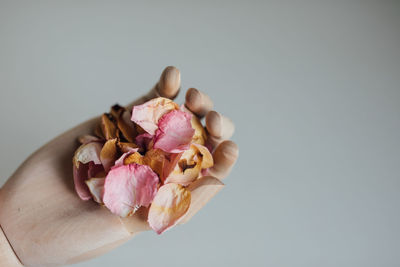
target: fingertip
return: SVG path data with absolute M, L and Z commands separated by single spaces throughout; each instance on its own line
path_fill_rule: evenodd
M 189 88 L 186 94 L 185 99 L 185 106 L 199 117 L 202 117 L 208 113 L 213 107 L 213 103 L 210 97 L 202 92 L 195 88 Z
M 219 144 L 213 154 L 214 162 L 214 166 L 209 170 L 210 174 L 214 176 L 219 178 L 223 178 L 227 176 L 236 162 L 238 158 L 239 154 L 239 149 L 236 143 L 230 140 L 226 140 Z
M 176 97 L 179 91 L 181 83 L 180 74 L 180 73 L 179 69 L 173 66 L 169 66 L 164 69 L 164 70 L 161 75 L 158 83 L 157 84 L 157 91 L 160 96 L 172 99 Z
M 230 140 L 225 140 L 227 141 L 224 141 L 219 145 L 214 153 L 214 154 L 217 153 L 216 156 L 220 156 L 220 155 L 226 159 L 227 159 L 231 160 L 229 161 L 235 163 L 239 155 L 239 150 L 238 145 L 234 142 Z
M 207 130 L 211 136 L 222 141 L 226 140 L 232 137 L 232 136 L 234 132 L 234 125 L 232 121 L 227 117 L 215 111 L 211 111 L 207 113 L 205 121 Z

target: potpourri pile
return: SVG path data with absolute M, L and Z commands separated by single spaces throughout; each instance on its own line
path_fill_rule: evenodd
M 213 166 L 213 160 L 207 141 L 207 135 L 199 119 L 183 106 L 181 107 L 170 99 L 160 97 L 151 100 L 141 105 L 134 106 L 132 111 L 115 104 L 108 113 L 103 114 L 97 127 L 94 131 L 95 135 L 86 135 L 79 138 L 81 145 L 76 151 L 73 158 L 73 169 L 75 188 L 77 193 L 82 200 L 92 200 L 105 206 L 113 213 L 122 217 L 132 216 L 141 207 L 149 207 L 148 214 L 148 222 L 151 228 L 159 234 L 177 224 L 188 210 L 191 202 L 191 194 L 187 187 L 197 179 L 207 173 L 207 169 Z

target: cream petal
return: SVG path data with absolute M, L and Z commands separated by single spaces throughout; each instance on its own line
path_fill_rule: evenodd
M 167 98 L 160 97 L 151 100 L 141 105 L 134 106 L 132 110 L 132 115 L 131 120 L 143 128 L 148 134 L 154 135 L 158 127 L 158 122 L 161 117 L 165 114 L 173 110 L 179 109 L 179 106 L 171 100 Z
M 202 145 L 196 144 L 192 144 L 192 145 L 196 146 L 200 153 L 201 153 L 202 157 L 202 163 L 201 168 L 204 169 L 212 167 L 214 164 L 213 158 L 211 153 L 208 148 Z
M 189 191 L 179 184 L 166 184 L 160 187 L 150 207 L 148 217 L 148 221 L 151 228 L 158 234 L 160 234 L 166 230 L 172 227 L 179 222 L 180 218 L 185 215 L 189 208 L 191 200 L 191 195 Z
M 211 154 L 207 148 L 201 145 L 192 143 L 190 148 L 183 153 L 173 171 L 169 175 L 165 181 L 165 183 L 178 183 L 182 185 L 186 186 L 197 179 L 202 173 L 202 169 L 209 168 L 213 166 L 213 159 Z
M 92 161 L 96 164 L 101 164 L 100 155 L 101 150 L 102 148 L 102 144 L 97 142 L 93 142 L 85 144 L 84 144 L 79 147 L 75 152 L 73 159 L 73 162 L 76 168 L 79 168 L 79 162 L 83 163 L 84 164 L 88 163 Z
M 85 181 L 85 182 L 92 196 L 94 201 L 101 204 L 103 203 L 102 199 L 103 197 L 103 193 L 105 178 L 91 178 Z
M 198 157 L 199 152 L 196 146 L 192 145 L 188 150 L 184 151 L 178 162 L 173 170 L 169 175 L 165 181 L 165 183 L 177 183 L 185 186 L 197 179 L 200 173 L 201 169 L 202 161 L 202 157 Z

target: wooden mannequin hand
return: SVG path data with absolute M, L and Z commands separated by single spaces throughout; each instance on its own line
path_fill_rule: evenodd
M 0 192 L 0 224 L 4 233 L 20 262 L 25 266 L 56 266 L 75 263 L 100 255 L 122 244 L 138 233 L 149 229 L 146 219 L 146 210 L 142 208 L 131 217 L 127 218 L 121 218 L 113 214 L 107 209 L 92 201 L 83 201 L 79 198 L 74 190 L 72 175 L 72 157 L 78 145 L 77 137 L 92 132 L 99 118 L 94 118 L 81 124 L 59 136 L 42 147 L 28 158 L 7 181 Z M 206 116 L 206 126 L 210 139 L 217 148 L 213 154 L 215 165 L 208 173 L 213 176 L 201 177 L 191 185 L 192 197 L 190 209 L 181 222 L 186 222 L 222 188 L 223 184 L 219 179 L 226 177 L 238 157 L 238 149 L 235 143 L 228 141 L 233 132 L 233 125 L 230 120 L 212 110 L 212 103 L 209 97 L 194 88 L 187 90 L 185 106 L 199 117 Z M 178 94 L 180 86 L 180 73 L 175 67 L 167 67 L 161 75 L 160 80 L 152 90 L 145 96 L 132 103 L 136 105 L 158 96 L 173 98 Z M 2 261 L 0 256 L 0 262 L 6 267 L 5 262 L 11 266 L 19 266 L 9 261 Z M 0 249 L 6 243 L 0 233 Z M 12 253 L 9 247 L 8 251 L 2 249 L 2 253 Z

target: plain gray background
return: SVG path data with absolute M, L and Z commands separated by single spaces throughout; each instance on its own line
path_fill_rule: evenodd
M 0 1 L 0 122 L 1 128 L 0 151 L 0 173 L 2 184 L 28 155 L 52 138 L 78 123 L 103 112 L 116 102 L 124 104 L 145 92 L 154 84 L 165 66 L 174 65 L 181 69 L 183 90 L 193 86 L 208 93 L 214 100 L 216 109 L 232 118 L 238 127 L 233 140 L 240 145 L 240 158 L 233 172 L 226 181 L 227 187 L 186 225 L 177 227 L 159 236 L 151 232 L 141 234 L 115 251 L 94 260 L 76 265 L 80 267 L 97 266 L 308 266 L 400 266 L 400 260 L 400 151 L 400 3 L 385 1 L 292 2 L 172 1 Z

